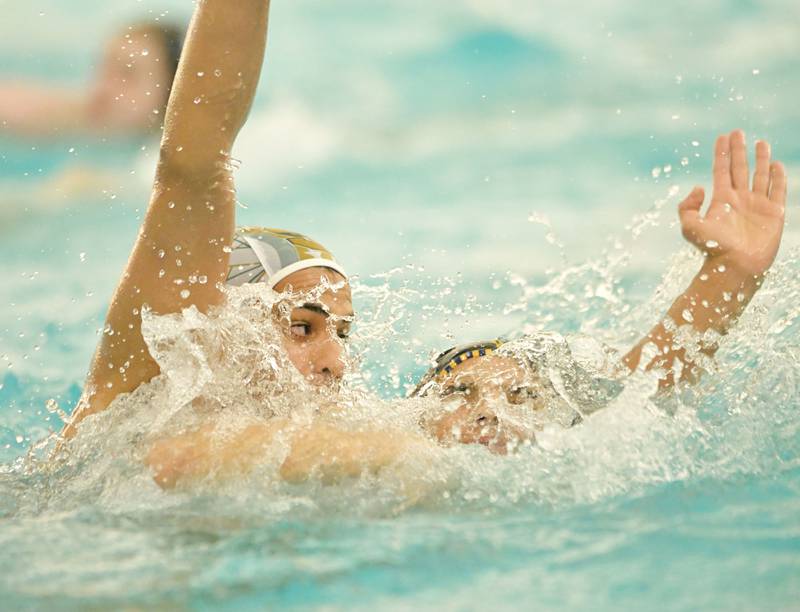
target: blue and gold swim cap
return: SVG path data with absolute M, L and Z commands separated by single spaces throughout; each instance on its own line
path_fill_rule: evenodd
M 229 262 L 229 269 L 226 284 L 233 286 L 238 286 L 250 283 L 264 282 L 273 289 L 279 282 L 294 272 L 313 267 L 321 267 L 333 270 L 347 278 L 344 269 L 324 246 L 304 235 L 284 230 L 259 227 L 241 227 L 236 230 Z
M 443 378 L 459 365 L 467 360 L 491 355 L 506 342 L 501 339 L 494 339 L 455 346 L 443 352 L 434 360 L 434 364 L 423 377 L 411 395 L 413 397 L 424 396 L 430 388 L 432 383 Z

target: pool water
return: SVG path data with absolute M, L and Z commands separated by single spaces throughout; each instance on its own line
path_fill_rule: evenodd
M 6 609 L 303 609 L 532 609 L 790 610 L 800 598 L 800 359 L 799 310 L 800 231 L 794 210 L 800 195 L 792 180 L 785 238 L 774 272 L 718 355 L 718 370 L 665 406 L 632 391 L 573 431 L 547 433 L 537 447 L 507 458 L 490 457 L 482 448 L 456 449 L 447 455 L 450 482 L 409 509 L 385 483 L 366 480 L 329 487 L 277 485 L 267 473 L 222 490 L 165 495 L 117 437 L 97 438 L 73 465 L 53 469 L 24 458 L 28 449 L 56 429 L 78 398 L 109 299 L 146 207 L 157 142 L 34 142 L 0 139 L 0 451 L 0 607 Z M 693 183 L 709 185 L 711 148 L 715 134 L 742 126 L 750 139 L 768 138 L 793 179 L 800 173 L 800 74 L 797 70 L 799 5 L 789 0 L 659 4 L 614 0 L 587 3 L 457 0 L 445 3 L 294 0 L 273 6 L 267 64 L 257 102 L 236 148 L 241 223 L 293 228 L 320 238 L 356 276 L 355 304 L 361 318 L 352 343 L 375 406 L 393 410 L 434 353 L 457 341 L 542 329 L 593 337 L 621 351 L 635 343 L 691 277 L 699 262 L 681 242 L 675 207 Z M 80 83 L 89 74 L 103 35 L 128 16 L 161 15 L 184 21 L 191 6 L 176 0 L 115 2 L 38 0 L 14 7 L 2 25 L 0 79 L 16 74 Z

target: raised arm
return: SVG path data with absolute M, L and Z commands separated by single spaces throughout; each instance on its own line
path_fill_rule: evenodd
M 657 349 L 656 355 L 644 367 L 648 370 L 657 369 L 663 372 L 660 382 L 661 389 L 670 387 L 678 381 L 693 381 L 698 377 L 697 355 L 713 356 L 718 347 L 717 338 L 728 331 L 746 307 L 762 283 L 764 276 L 776 257 L 783 231 L 787 184 L 785 169 L 780 162 L 770 162 L 770 145 L 760 140 L 756 145 L 756 167 L 751 186 L 749 174 L 744 132 L 737 130 L 728 135 L 720 136 L 716 142 L 713 175 L 713 192 L 707 213 L 701 214 L 704 190 L 697 186 L 680 205 L 679 212 L 684 237 L 704 253 L 705 259 L 703 266 L 688 288 L 674 303 L 665 316 L 624 358 L 625 363 L 632 371 L 639 367 L 644 347 L 650 344 Z M 695 332 L 697 343 L 694 351 L 676 338 L 679 329 L 687 326 Z
M 233 241 L 235 198 L 229 151 L 248 114 L 257 87 L 265 48 L 269 0 L 199 0 L 190 26 L 166 116 L 159 163 L 151 200 L 130 258 L 110 304 L 105 329 L 93 361 L 84 394 L 64 435 L 72 435 L 78 422 L 87 415 L 105 409 L 118 394 L 130 392 L 160 373 L 149 353 L 141 332 L 141 311 L 147 307 L 157 314 L 174 313 L 192 305 L 205 312 L 224 298 L 218 286 L 225 279 L 228 261 L 226 247 Z

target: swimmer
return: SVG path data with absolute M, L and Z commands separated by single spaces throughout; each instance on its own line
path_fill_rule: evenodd
M 147 133 L 157 130 L 161 125 L 180 57 L 184 33 L 176 27 L 159 22 L 130 24 L 107 42 L 94 80 L 84 92 L 50 85 L 18 82 L 0 82 L 0 135 L 35 137 L 63 137 L 83 134 L 122 135 Z
M 498 454 L 505 454 L 520 444 L 533 443 L 536 431 L 548 424 L 555 423 L 568 428 L 581 422 L 583 415 L 592 411 L 602 390 L 573 359 L 566 341 L 556 333 L 541 333 L 509 342 L 498 339 L 478 342 L 454 347 L 440 354 L 412 393 L 412 397 L 434 396 L 442 400 L 434 414 L 426 415 L 422 421 L 423 429 L 442 444 L 481 444 Z
M 119 395 L 131 393 L 161 373 L 142 335 L 142 312 L 148 309 L 156 315 L 176 314 L 192 306 L 203 314 L 225 306 L 225 284 L 262 283 L 287 299 L 274 313 L 288 360 L 312 387 L 334 389 L 345 372 L 344 345 L 354 315 L 350 288 L 343 268 L 323 246 L 297 233 L 260 228 L 235 228 L 236 202 L 230 155 L 236 137 L 245 122 L 256 91 L 265 51 L 270 0 L 203 0 L 195 8 L 167 110 L 157 172 L 151 200 L 133 250 L 109 306 L 106 322 L 80 401 L 62 435 L 66 442 L 78 435 L 84 418 L 107 409 Z M 153 444 L 145 460 L 160 487 L 170 488 L 208 474 L 243 471 L 277 433 L 281 433 L 287 424 L 275 418 L 223 437 L 212 423 Z M 293 483 L 315 472 L 330 480 L 365 469 L 379 470 L 389 460 L 417 443 L 419 435 L 385 432 L 345 432 L 323 423 L 313 423 L 308 427 L 290 431 L 290 452 L 280 473 Z
M 142 310 L 160 315 L 176 313 L 193 306 L 204 314 L 225 303 L 224 283 L 262 282 L 279 294 L 290 289 L 293 296 L 310 293 L 324 285 L 326 289 L 279 317 L 288 358 L 311 385 L 332 385 L 344 375 L 343 339 L 347 336 L 353 315 L 351 293 L 343 269 L 324 247 L 297 233 L 247 228 L 235 233 L 235 194 L 229 153 L 249 111 L 259 78 L 266 44 L 268 0 L 207 0 L 198 5 L 190 27 L 167 112 L 156 177 L 151 200 L 132 253 L 111 302 L 105 326 L 82 397 L 64 434 L 71 437 L 86 416 L 104 410 L 120 394 L 131 392 L 160 374 L 142 335 Z
M 784 165 L 771 161 L 770 147 L 765 141 L 756 142 L 756 169 L 750 182 L 744 133 L 739 130 L 719 137 L 715 145 L 712 196 L 706 213 L 701 213 L 705 191 L 697 186 L 678 207 L 683 236 L 703 253 L 705 259 L 697 276 L 669 310 L 666 315 L 621 361 L 628 374 L 640 368 L 656 373 L 660 390 L 672 388 L 677 382 L 694 382 L 699 376 L 703 360 L 711 358 L 717 350 L 720 337 L 727 333 L 756 293 L 777 254 L 783 230 L 787 183 Z M 592 384 L 576 384 L 585 373 L 572 360 L 565 342 L 547 334 L 510 343 L 494 340 L 455 347 L 441 354 L 411 395 L 420 396 L 434 394 L 444 401 L 444 409 L 424 421 L 426 429 L 442 443 L 482 444 L 497 453 L 504 453 L 517 444 L 533 441 L 535 428 L 548 421 L 570 426 L 580 422 L 582 416 L 602 406 L 609 396 L 602 387 L 610 382 L 597 380 Z M 641 358 L 649 345 L 652 355 L 645 364 Z M 678 331 L 689 331 L 690 342 L 678 337 Z M 535 422 L 535 426 L 521 427 L 526 418 Z

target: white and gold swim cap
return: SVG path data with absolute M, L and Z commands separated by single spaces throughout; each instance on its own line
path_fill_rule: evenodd
M 226 284 L 233 286 L 238 286 L 250 283 L 264 282 L 273 289 L 279 282 L 294 272 L 313 267 L 322 267 L 336 271 L 346 278 L 346 272 L 325 247 L 304 235 L 284 230 L 259 227 L 239 227 L 236 231 L 230 256 L 229 269 Z

